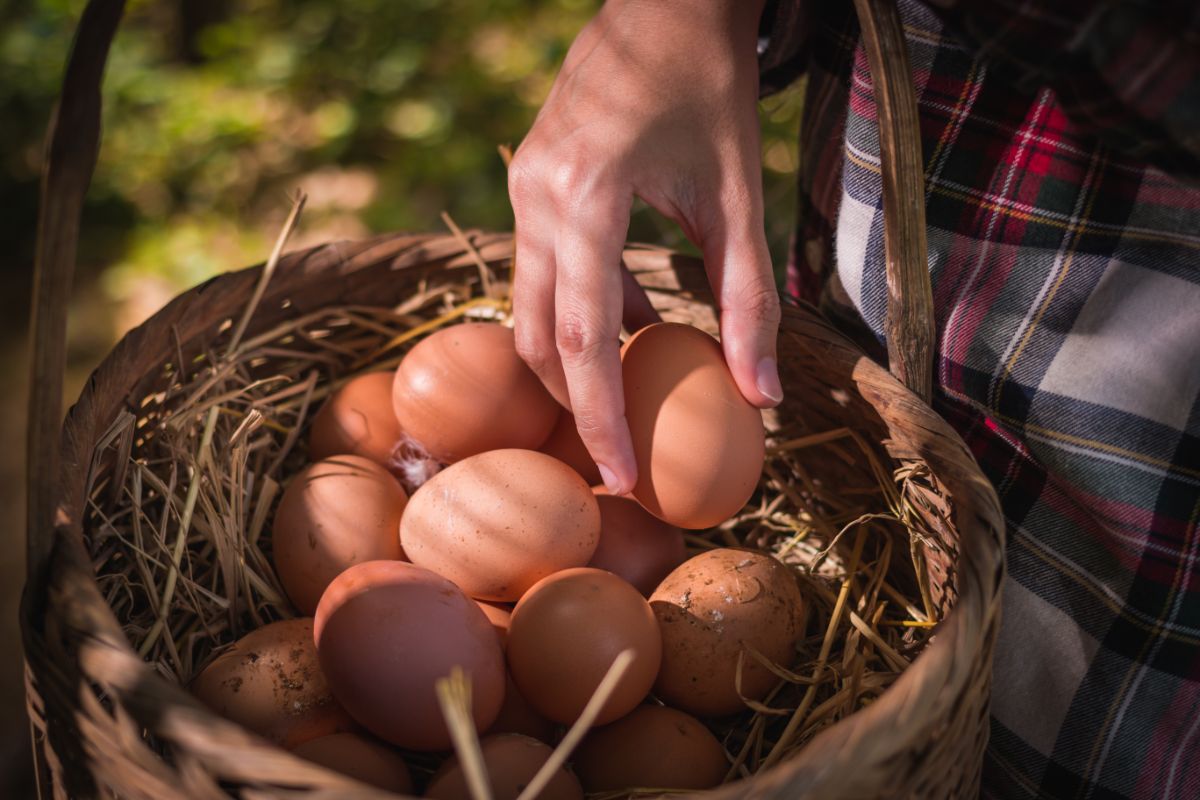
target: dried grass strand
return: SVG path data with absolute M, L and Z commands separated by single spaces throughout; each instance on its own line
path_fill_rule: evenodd
M 162 599 L 159 605 L 158 618 L 142 643 L 138 650 L 138 655 L 144 658 L 166 626 L 166 621 L 174 595 L 180 569 L 180 564 L 199 495 L 199 491 L 203 478 L 200 466 L 206 461 L 218 414 L 215 407 L 210 410 L 196 458 L 191 481 L 188 488 L 180 524 L 171 553 L 171 562 L 168 570 Z
M 227 357 L 235 352 L 265 292 L 267 285 L 274 274 L 276 267 L 288 240 L 297 226 L 307 198 L 303 191 L 298 191 L 294 197 L 292 207 L 251 296 L 230 338 L 226 352 Z
M 492 800 L 491 786 L 471 710 L 472 701 L 471 682 L 461 667 L 454 667 L 448 677 L 437 679 L 435 686 L 437 699 L 450 734 L 459 765 L 463 772 L 472 800 Z
M 830 619 L 817 661 L 812 673 L 812 680 L 816 680 L 827 662 L 842 616 L 863 550 L 866 528 L 860 528 L 856 537 L 847 572 L 838 595 L 835 607 Z M 776 763 L 782 758 L 786 748 L 816 696 L 816 683 L 810 685 L 789 723 L 761 766 L 765 769 Z
M 493 296 L 492 285 L 494 278 L 491 268 L 482 257 L 478 250 L 453 219 L 449 213 L 443 210 L 440 215 L 443 222 L 475 263 L 478 268 L 484 296 L 489 298 Z
M 589 699 L 578 719 L 574 722 L 553 752 L 522 792 L 518 796 L 517 800 L 534 800 L 549 783 L 557 771 L 563 767 L 574 750 L 594 724 L 605 704 L 632 663 L 636 653 L 631 649 L 626 649 L 619 653 Z

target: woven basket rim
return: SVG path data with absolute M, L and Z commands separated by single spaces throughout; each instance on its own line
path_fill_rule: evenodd
M 908 415 L 913 426 L 930 434 L 930 450 L 924 456 L 966 474 L 945 476 L 947 483 L 970 495 L 972 518 L 960 526 L 959 600 L 940 627 L 937 637 L 877 702 L 823 731 L 801 751 L 769 773 L 716 790 L 710 797 L 742 797 L 752 783 L 755 793 L 775 787 L 794 793 L 799 785 L 817 792 L 827 780 L 843 781 L 866 761 L 882 763 L 911 756 L 911 741 L 923 735 L 926 723 L 937 719 L 971 687 L 981 654 L 987 654 L 996 619 L 999 581 L 1003 571 L 1002 528 L 995 494 L 956 433 L 928 406 L 808 308 L 787 307 L 780 335 L 804 337 L 807 345 L 854 362 L 853 373 L 859 392 L 888 395 L 886 412 Z M 88 449 L 109 422 L 98 416 L 101 394 L 114 387 L 119 363 L 145 347 L 148 338 L 160 336 L 164 318 L 217 319 L 211 297 L 247 295 L 262 265 L 219 276 L 178 296 L 147 322 L 127 334 L 96 370 L 69 413 L 63 429 L 60 493 L 74 494 L 76 499 L 61 497 L 55 553 L 46 576 L 30 576 L 22 612 L 22 626 L 35 684 L 45 675 L 48 656 L 70 657 L 70 652 L 49 653 L 43 626 L 71 629 L 68 641 L 81 641 L 100 650 L 122 669 L 149 674 L 149 667 L 135 656 L 112 613 L 97 591 L 84 550 L 80 500 L 87 480 Z M 464 256 L 460 243 L 452 236 L 387 234 L 359 242 L 333 242 L 291 253 L 283 258 L 268 290 L 267 303 L 277 287 L 316 276 L 327 278 L 352 274 L 358 266 L 389 259 L 396 263 L 435 256 L 435 263 Z M 263 751 L 262 741 L 198 706 L 182 688 L 152 675 L 153 689 L 140 679 L 125 683 L 120 700 L 136 709 L 151 701 L 164 704 L 155 715 L 181 717 L 159 735 L 238 742 L 238 746 Z M 625 256 L 634 274 L 679 266 L 701 269 L 697 260 L 660 247 L 632 245 Z M 509 235 L 474 232 L 468 233 L 477 247 L 506 251 Z M 305 775 L 314 771 L 281 751 L 278 774 Z M 92 584 L 84 588 L 75 583 L 86 574 Z M 870 735 L 872 727 L 886 735 Z

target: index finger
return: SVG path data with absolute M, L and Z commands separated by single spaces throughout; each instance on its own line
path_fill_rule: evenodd
M 637 480 L 637 468 L 625 415 L 619 349 L 619 336 L 622 318 L 622 282 L 619 264 L 628 223 L 628 204 L 612 203 L 607 214 L 596 214 L 593 205 L 587 221 L 562 228 L 556 242 L 557 279 L 556 284 L 556 342 L 562 362 L 572 409 L 582 441 L 593 458 L 609 491 L 615 495 L 630 492 Z

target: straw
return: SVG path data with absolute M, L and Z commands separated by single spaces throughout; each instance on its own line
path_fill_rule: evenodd
M 108 431 L 96 457 L 118 459 L 122 465 L 89 490 L 86 525 L 97 532 L 91 554 L 99 586 L 134 647 L 162 673 L 186 684 L 221 647 L 255 627 L 294 615 L 271 565 L 271 516 L 283 485 L 306 464 L 310 415 L 332 391 L 360 373 L 394 367 L 425 335 L 470 318 L 509 322 L 509 303 L 486 294 L 485 277 L 511 259 L 496 248 L 474 248 L 471 236 L 451 220 L 447 223 L 474 266 L 421 283 L 397 308 L 328 305 L 255 330 L 254 314 L 278 257 L 269 259 L 245 312 L 207 350 L 192 353 L 176 340 L 177 360 L 145 396 L 131 401 L 131 415 Z M 754 665 L 772 672 L 779 682 L 765 698 L 746 697 L 744 713 L 708 723 L 730 754 L 730 780 L 776 765 L 823 729 L 878 696 L 931 639 L 941 611 L 925 570 L 928 554 L 945 540 L 931 524 L 949 524 L 934 479 L 924 469 L 892 464 L 860 429 L 822 423 L 821 392 L 813 391 L 802 414 L 768 436 L 762 481 L 750 503 L 721 527 L 684 535 L 692 554 L 718 547 L 750 547 L 772 553 L 794 571 L 806 601 L 811 634 L 798 646 L 794 663 L 773 663 L 747 647 L 738 673 Z M 303 205 L 298 200 L 273 250 L 281 253 Z M 582 726 L 567 744 L 574 745 L 587 729 Z
M 523 791 L 518 796 L 517 800 L 533 800 L 550 782 L 557 770 L 561 769 L 588 731 L 594 724 L 600 713 L 634 659 L 635 655 L 634 650 L 628 649 L 618 654 L 579 716 L 550 756 Z
M 230 338 L 226 352 L 227 357 L 235 351 L 265 292 L 266 287 L 273 275 L 284 247 L 297 225 L 307 199 L 306 193 L 298 191 L 293 200 L 293 204 L 285 223 L 277 238 L 275 245 L 262 271 L 251 298 Z
M 436 680 L 435 689 L 440 708 L 450 733 L 459 764 L 465 776 L 472 800 L 492 800 L 491 786 L 471 710 L 471 683 L 462 668 L 455 666 L 448 677 Z

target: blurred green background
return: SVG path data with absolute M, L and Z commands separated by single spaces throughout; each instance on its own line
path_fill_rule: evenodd
M 593 0 L 178 0 L 171 2 L 132 1 L 114 46 L 104 83 L 104 132 L 98 167 L 84 213 L 77 279 L 71 302 L 68 403 L 88 374 L 120 336 L 180 292 L 217 273 L 263 260 L 289 208 L 289 192 L 303 186 L 310 200 L 293 247 L 385 231 L 441 229 L 439 213 L 446 209 L 462 227 L 510 228 L 511 218 L 497 143 L 518 143 L 540 107 L 568 45 L 599 4 Z M 0 298 L 0 362 L 5 380 L 0 395 L 0 506 L 4 522 L 1 638 L 17 642 L 16 605 L 23 572 L 22 466 L 28 312 L 42 140 L 82 1 L 39 0 L 32 3 L 0 3 L 0 247 L 6 261 Z M 793 218 L 799 91 L 794 89 L 761 104 L 768 237 L 777 266 L 782 266 Z M 0 797 L 30 796 L 21 668 L 15 644 L 0 663 Z M 640 206 L 631 221 L 630 239 L 686 246 L 675 226 Z

